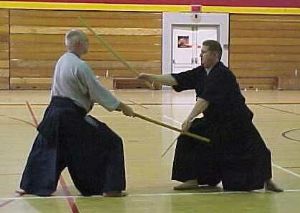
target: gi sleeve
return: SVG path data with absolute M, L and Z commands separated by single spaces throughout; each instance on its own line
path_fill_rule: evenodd
M 171 87 L 177 92 L 178 92 L 186 90 L 194 89 L 196 88 L 198 72 L 198 70 L 197 68 L 195 69 L 183 72 L 176 74 L 171 74 L 173 78 L 175 78 L 177 85 Z
M 89 95 L 92 102 L 97 103 L 98 103 L 102 106 L 109 111 L 113 111 L 114 110 L 119 106 L 120 102 L 115 96 L 100 83 L 99 82 L 91 69 L 84 61 L 81 68 L 78 73 L 77 72 L 78 77 L 83 84 L 87 86 Z

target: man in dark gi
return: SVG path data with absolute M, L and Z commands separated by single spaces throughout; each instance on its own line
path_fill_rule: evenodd
M 246 105 L 235 76 L 220 60 L 222 55 L 222 48 L 218 41 L 208 40 L 203 42 L 200 56 L 202 65 L 194 69 L 176 74 L 162 75 L 140 74 L 139 79 L 145 80 L 151 82 L 158 82 L 165 85 L 172 86 L 174 90 L 178 92 L 185 90 L 195 89 L 196 93 L 197 101 L 191 112 L 182 125 L 182 130 L 194 133 L 210 138 L 211 144 L 202 143 L 186 136 L 182 135 L 178 138 L 173 165 L 172 179 L 183 183 L 173 189 L 180 190 L 198 188 L 199 185 L 205 185 L 216 186 L 221 180 L 224 190 L 241 191 L 249 191 L 264 188 L 264 186 L 266 190 L 279 192 L 283 190 L 276 186 L 272 180 L 271 155 L 262 138 L 252 122 L 253 114 Z M 202 118 L 196 118 L 200 113 L 204 114 Z
M 82 55 L 88 52 L 88 39 L 85 33 L 79 30 L 72 30 L 65 35 L 65 44 L 68 51 L 60 57 L 55 67 L 53 82 L 51 90 L 51 102 L 46 110 L 42 121 L 38 127 L 38 134 L 35 140 L 32 148 L 20 183 L 21 193 L 35 194 L 41 196 L 49 196 L 56 190 L 58 181 L 62 170 L 67 167 L 74 183 L 77 189 L 85 196 L 95 195 L 112 196 L 123 196 L 127 194 L 123 192 L 126 186 L 125 177 L 125 172 L 122 139 L 105 124 L 99 121 L 95 118 L 87 114 L 92 108 L 94 103 L 98 103 L 109 111 L 122 111 L 124 115 L 133 116 L 134 112 L 130 107 L 121 102 L 99 83 L 90 67 L 81 59 Z

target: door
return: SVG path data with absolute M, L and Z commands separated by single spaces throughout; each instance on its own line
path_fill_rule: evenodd
M 229 16 L 228 14 L 196 13 L 175 13 L 167 12 L 163 14 L 163 25 L 162 48 L 162 74 L 176 73 L 194 68 L 201 64 L 200 57 L 199 57 L 203 40 L 212 39 L 219 41 L 223 49 L 222 62 L 228 66 L 228 38 Z
M 173 28 L 173 34 L 172 32 L 173 37 L 172 42 L 172 73 L 178 73 L 183 71 L 192 69 L 200 65 L 201 63 L 200 55 L 201 51 L 201 46 L 203 41 L 208 39 L 217 40 L 218 36 L 218 26 L 211 26 L 191 25 L 193 26 L 185 25 L 175 25 Z

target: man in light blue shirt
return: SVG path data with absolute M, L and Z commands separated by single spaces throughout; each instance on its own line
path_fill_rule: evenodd
M 96 195 L 101 195 L 109 197 L 118 197 L 126 195 L 124 191 L 126 187 L 124 157 L 122 139 L 105 124 L 99 121 L 95 118 L 87 114 L 92 108 L 95 102 L 99 104 L 109 111 L 120 111 L 127 116 L 134 116 L 133 110 L 114 96 L 104 87 L 99 83 L 90 67 L 81 59 L 82 55 L 88 52 L 88 39 L 85 33 L 79 30 L 70 30 L 65 37 L 65 44 L 68 51 L 61 56 L 57 63 L 55 68 L 51 93 L 51 102 L 46 110 L 42 121 L 38 127 L 38 133 L 29 156 L 22 178 L 20 186 L 20 193 L 24 193 L 33 194 L 41 196 L 50 196 L 56 189 L 59 177 L 63 169 L 67 167 L 74 183 L 76 187 L 84 196 Z

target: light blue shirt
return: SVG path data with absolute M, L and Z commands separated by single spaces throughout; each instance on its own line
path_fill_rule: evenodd
M 51 90 L 51 96 L 55 96 L 66 97 L 71 99 L 79 106 L 84 108 L 88 112 L 93 108 L 94 103 L 98 103 L 109 111 L 113 111 L 119 106 L 120 102 L 111 92 L 104 87 L 99 83 L 90 67 L 86 63 L 73 53 L 66 52 L 58 61 L 55 67 L 53 82 Z

